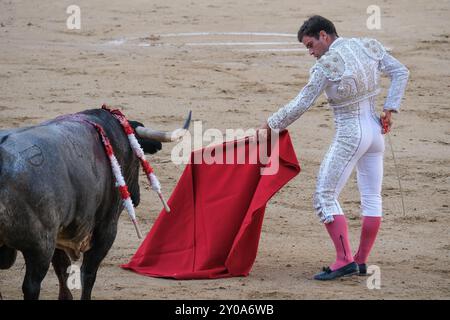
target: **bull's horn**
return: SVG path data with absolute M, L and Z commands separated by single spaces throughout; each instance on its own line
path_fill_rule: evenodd
M 191 117 L 192 111 L 190 111 L 186 120 L 183 127 L 170 132 L 164 131 L 160 131 L 140 126 L 136 127 L 135 131 L 136 131 L 137 135 L 142 138 L 146 138 L 154 140 L 161 142 L 171 142 L 178 141 L 185 135 L 188 130 L 191 121 Z

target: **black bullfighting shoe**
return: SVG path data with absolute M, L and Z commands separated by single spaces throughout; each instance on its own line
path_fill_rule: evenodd
M 359 275 L 362 276 L 366 276 L 367 274 L 367 266 L 364 262 L 364 264 L 358 264 L 359 271 Z
M 359 273 L 358 266 L 355 262 L 346 265 L 340 268 L 333 271 L 328 267 L 324 268 L 323 267 L 323 271 L 315 275 L 314 278 L 316 280 L 326 281 L 327 280 L 332 280 L 340 277 L 353 275 Z

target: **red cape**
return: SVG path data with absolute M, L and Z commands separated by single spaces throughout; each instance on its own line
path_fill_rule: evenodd
M 216 164 L 192 164 L 196 152 L 204 152 L 207 148 L 191 153 L 191 162 L 186 168 L 168 202 L 171 209 L 169 214 L 163 209 L 149 233 L 129 263 L 121 266 L 143 275 L 181 279 L 217 278 L 235 276 L 248 276 L 256 256 L 266 204 L 275 193 L 300 172 L 300 167 L 287 130 L 283 131 L 278 139 L 279 147 L 279 171 L 273 175 L 261 175 L 260 170 L 264 165 L 258 164 Z M 234 143 L 235 155 L 244 152 L 250 152 L 248 138 L 244 144 Z M 223 144 L 223 151 L 229 142 Z

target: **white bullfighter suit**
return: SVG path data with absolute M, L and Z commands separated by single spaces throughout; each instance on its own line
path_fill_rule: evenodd
M 388 53 L 376 39 L 337 38 L 330 46 L 328 51 L 321 57 L 311 69 L 308 83 L 301 91 L 296 98 L 273 114 L 268 120 L 269 128 L 279 130 L 284 129 L 309 109 L 320 94 L 325 91 L 329 104 L 333 111 L 336 131 L 333 141 L 323 160 L 319 171 L 314 199 L 314 207 L 322 222 L 329 223 L 334 220 L 333 215 L 342 215 L 343 211 L 338 201 L 339 194 L 356 165 L 357 171 L 358 187 L 360 192 L 362 215 L 378 217 L 382 215 L 381 189 L 383 173 L 384 140 L 380 119 L 375 112 L 375 99 L 380 91 L 379 77 L 380 71 L 391 78 L 391 83 L 383 109 L 398 112 L 408 79 L 409 72 L 407 68 Z

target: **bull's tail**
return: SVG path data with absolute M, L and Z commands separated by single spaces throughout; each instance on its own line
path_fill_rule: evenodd
M 11 248 L 5 245 L 4 245 L 0 247 L 0 269 L 9 269 L 14 263 L 16 259 L 17 255 L 17 250 L 13 248 Z

